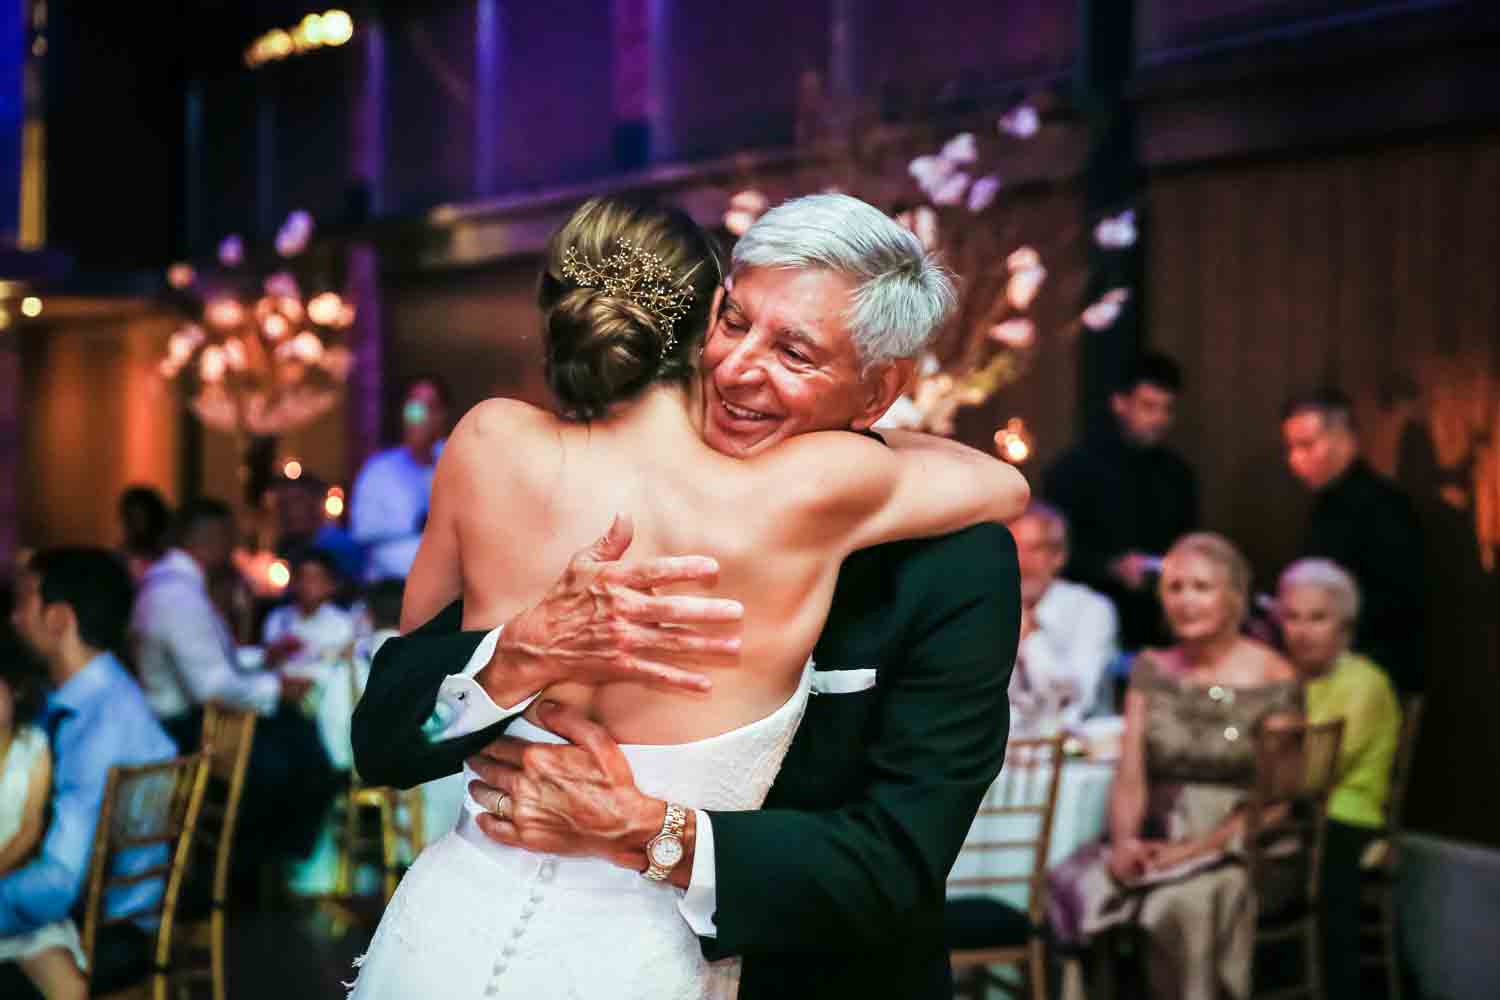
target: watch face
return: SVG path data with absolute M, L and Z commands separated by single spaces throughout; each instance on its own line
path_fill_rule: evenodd
M 680 838 L 673 836 L 663 836 L 655 839 L 650 848 L 651 861 L 656 865 L 665 868 L 670 868 L 676 865 L 682 859 L 684 851 Z

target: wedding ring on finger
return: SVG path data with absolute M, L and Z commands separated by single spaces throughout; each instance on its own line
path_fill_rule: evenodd
M 484 794 L 482 804 L 488 812 L 502 819 L 509 819 L 512 812 L 512 799 L 508 794 L 495 790 L 489 790 Z

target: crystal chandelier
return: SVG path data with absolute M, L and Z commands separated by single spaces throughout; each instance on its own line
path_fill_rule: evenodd
M 240 437 L 275 437 L 304 425 L 334 407 L 352 363 L 352 353 L 340 341 L 354 320 L 354 307 L 330 289 L 307 295 L 287 262 L 301 255 L 311 239 L 313 224 L 307 212 L 292 212 L 276 237 L 277 266 L 264 278 L 246 263 L 243 240 L 230 235 L 218 246 L 218 269 L 201 275 L 188 264 L 174 264 L 166 275 L 179 305 L 192 320 L 170 336 L 159 370 L 163 377 L 180 385 L 193 412 L 204 424 Z

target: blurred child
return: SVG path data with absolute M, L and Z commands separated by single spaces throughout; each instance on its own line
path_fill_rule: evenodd
M 291 602 L 272 610 L 264 622 L 262 633 L 267 665 L 274 668 L 283 664 L 294 668 L 311 666 L 347 657 L 355 638 L 355 620 L 353 615 L 334 601 L 344 582 L 335 558 L 324 550 L 314 548 L 301 555 L 294 564 L 290 589 Z

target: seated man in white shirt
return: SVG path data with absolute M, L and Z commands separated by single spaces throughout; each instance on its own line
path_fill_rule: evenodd
M 256 855 L 303 855 L 311 848 L 323 811 L 334 791 L 333 771 L 314 723 L 296 708 L 312 682 L 273 671 L 239 670 L 237 647 L 230 629 L 208 595 L 207 576 L 229 565 L 235 536 L 232 512 L 223 502 L 202 498 L 185 504 L 177 517 L 177 545 L 147 570 L 136 598 L 130 626 L 142 689 L 167 731 L 184 753 L 197 749 L 201 734 L 202 706 L 211 701 L 253 709 L 259 714 L 240 813 L 238 842 L 264 851 L 236 850 L 236 862 L 251 866 Z
M 1106 667 L 1117 653 L 1118 627 L 1116 611 L 1107 598 L 1085 586 L 1057 577 L 1068 558 L 1067 520 L 1058 510 L 1042 502 L 1033 502 L 1024 514 L 1009 526 L 1016 542 L 1021 579 L 1022 613 L 1021 639 L 1009 691 L 1017 728 L 1076 727 L 1083 719 L 1112 709 L 1105 679 Z

